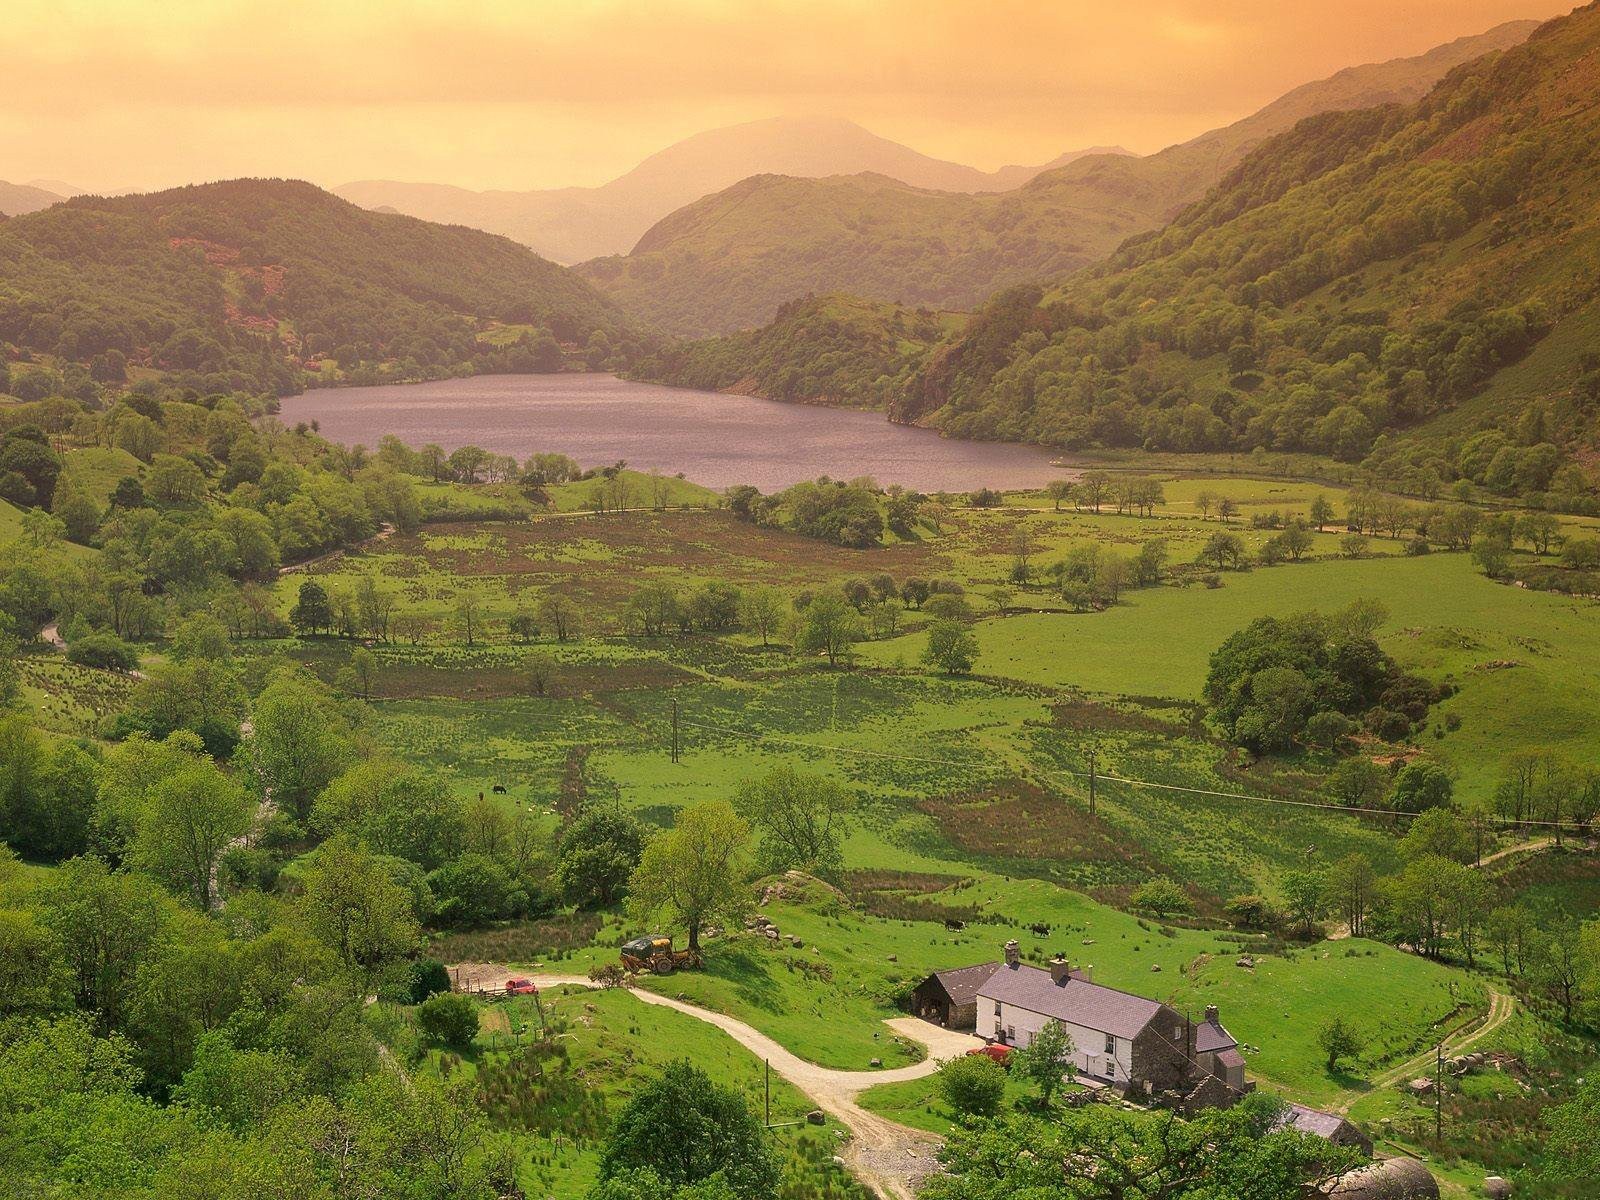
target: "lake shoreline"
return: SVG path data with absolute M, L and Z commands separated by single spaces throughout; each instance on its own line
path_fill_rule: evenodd
M 1036 488 L 1053 480 L 1072 477 L 1078 468 L 1042 446 L 948 438 L 938 431 L 893 422 L 881 411 L 814 405 L 629 380 L 606 373 L 564 372 L 532 375 L 482 375 L 412 383 L 317 388 L 279 401 L 279 417 L 287 424 L 315 420 L 328 440 L 371 447 L 391 432 L 412 447 L 434 442 L 448 450 L 469 444 L 522 458 L 536 452 L 564 452 L 588 467 L 625 461 L 635 468 L 680 474 L 719 489 L 747 482 L 767 492 L 824 475 L 834 478 L 872 477 L 884 486 L 897 484 L 925 492 Z

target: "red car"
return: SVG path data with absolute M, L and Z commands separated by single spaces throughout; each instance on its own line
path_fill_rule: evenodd
M 536 985 L 528 978 L 519 977 L 506 980 L 505 990 L 508 995 L 536 995 L 538 990 Z
M 998 1044 L 989 1044 L 980 1047 L 976 1047 L 966 1052 L 968 1056 L 981 1055 L 986 1056 L 1002 1067 L 1006 1067 L 1012 1051 L 1011 1047 Z

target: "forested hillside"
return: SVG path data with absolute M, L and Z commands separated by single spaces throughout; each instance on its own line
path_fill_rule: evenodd
M 568 272 L 504 238 L 404 217 L 370 213 L 305 183 L 277 180 L 238 180 L 113 199 L 82 197 L 0 224 L 0 341 L 52 367 L 85 365 L 99 382 L 117 382 L 141 367 L 194 379 L 203 387 L 295 390 L 309 377 L 366 379 L 511 369 L 556 369 L 561 363 L 560 343 L 585 346 L 597 330 L 613 342 L 624 326 L 613 306 Z M 477 335 L 495 322 L 519 327 L 517 335 L 483 343 Z
M 1560 448 L 1593 447 L 1599 383 L 1593 345 L 1600 246 L 1600 115 L 1592 101 L 1600 82 L 1600 12 L 1591 7 L 1543 27 L 1527 45 L 1456 70 L 1420 104 L 1317 117 L 1267 144 L 1168 229 L 1125 247 L 1105 266 L 1049 292 L 1018 290 L 998 298 L 974 319 L 960 339 L 931 356 L 893 411 L 898 419 L 934 424 L 955 436 L 1028 439 L 1061 446 L 1141 446 L 1158 450 L 1298 449 L 1371 462 L 1390 477 L 1426 494 L 1462 474 L 1503 492 L 1571 491 L 1581 480 L 1560 468 Z
M 1534 22 L 1514 22 L 1411 58 L 1356 67 L 1296 89 L 1248 118 L 1153 155 L 1089 154 L 1041 175 L 1013 191 L 972 195 L 915 187 L 878 173 L 816 179 L 774 175 L 754 176 L 684 207 L 653 226 L 629 255 L 597 259 L 577 269 L 630 311 L 669 332 L 689 336 L 726 332 L 767 322 L 781 303 L 807 293 L 839 291 L 915 306 L 971 308 L 1004 287 L 1030 280 L 1053 280 L 1106 257 L 1131 235 L 1155 228 L 1200 196 L 1262 141 L 1317 113 L 1418 100 L 1452 67 L 1526 39 Z
M 670 347 L 644 360 L 634 374 L 650 381 L 703 389 L 732 391 L 785 401 L 881 408 L 905 387 L 912 371 L 931 348 L 960 327 L 963 317 L 837 295 L 797 299 L 781 307 L 773 323 L 760 329 Z

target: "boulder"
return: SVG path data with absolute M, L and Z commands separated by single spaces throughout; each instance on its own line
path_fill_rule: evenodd
M 875 1057 L 870 1060 L 870 1067 L 874 1068 L 878 1068 L 882 1067 L 882 1059 Z
M 819 1109 L 813 1109 L 806 1114 L 806 1122 L 813 1125 L 823 1125 L 826 1119 L 824 1113 Z
M 1507 1200 L 1512 1194 L 1511 1183 L 1502 1177 L 1496 1176 L 1487 1176 L 1483 1183 L 1483 1194 L 1491 1200 Z

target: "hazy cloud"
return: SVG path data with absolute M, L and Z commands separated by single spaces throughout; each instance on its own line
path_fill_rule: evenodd
M 514 188 L 603 181 L 666 142 L 714 125 L 787 112 L 847 116 L 929 153 L 986 166 L 1043 159 L 1078 145 L 1117 142 L 1148 151 L 1247 113 L 1292 87 L 1356 63 L 1410 54 L 1508 19 L 1551 16 L 1571 6 L 1558 0 L 1134 0 L 1116 5 L 1097 0 L 754 0 L 525 0 L 521 3 L 367 0 L 315 4 L 290 0 L 10 0 L 0 93 L 0 178 L 59 176 L 94 186 L 150 186 L 243 173 L 298 175 L 329 184 L 372 175 Z

